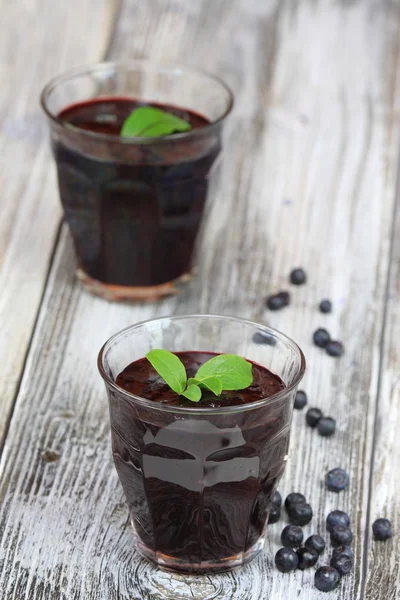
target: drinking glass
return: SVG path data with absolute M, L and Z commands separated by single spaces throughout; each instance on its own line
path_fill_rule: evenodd
M 52 147 L 57 169 L 60 195 L 65 217 L 72 235 L 78 262 L 77 276 L 89 291 L 110 300 L 153 300 L 167 295 L 179 293 L 183 284 L 192 278 L 195 247 L 213 175 L 217 173 L 222 144 L 221 140 L 222 126 L 233 105 L 233 96 L 226 84 L 216 77 L 201 70 L 180 65 L 160 65 L 144 60 L 135 60 L 124 63 L 106 63 L 73 69 L 49 82 L 42 92 L 41 103 L 50 125 Z M 166 110 L 179 110 L 188 116 L 197 115 L 203 118 L 203 125 L 185 132 L 161 137 L 123 137 L 116 135 L 92 130 L 87 123 L 93 121 L 106 127 L 115 122 L 122 106 L 121 100 L 133 108 L 145 104 L 157 105 Z M 71 107 L 81 111 L 79 125 L 71 123 L 62 113 Z
M 98 366 L 106 386 L 109 401 L 113 458 L 127 501 L 138 551 L 161 568 L 195 574 L 226 571 L 248 562 L 263 548 L 271 501 L 286 464 L 295 392 L 305 370 L 305 361 L 302 351 L 292 340 L 275 330 L 243 319 L 211 315 L 190 315 L 161 318 L 133 325 L 112 336 L 100 350 Z M 174 352 L 197 351 L 238 354 L 267 368 L 283 380 L 285 388 L 272 396 L 249 404 L 216 408 L 194 406 L 186 407 L 166 405 L 130 394 L 115 383 L 117 376 L 128 364 L 145 356 L 150 349 L 163 348 Z

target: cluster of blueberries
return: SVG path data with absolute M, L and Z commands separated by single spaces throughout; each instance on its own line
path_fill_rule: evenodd
M 323 415 L 322 411 L 318 408 L 310 408 L 306 414 L 306 424 L 312 428 L 316 428 L 319 434 L 324 437 L 329 437 L 335 433 L 336 427 L 336 421 L 331 417 Z M 307 405 L 308 401 L 307 394 L 302 390 L 298 390 L 295 397 L 294 408 L 298 410 L 302 410 Z
M 344 352 L 344 346 L 340 341 L 332 340 L 329 333 L 326 329 L 320 328 L 313 333 L 313 340 L 315 345 L 324 349 L 328 355 L 335 357 L 340 357 Z M 266 305 L 269 309 L 274 311 L 282 309 L 290 304 L 290 295 L 288 291 L 280 291 L 278 293 L 268 296 L 266 300 Z M 307 279 L 306 272 L 301 268 L 296 268 L 291 271 L 289 278 L 290 282 L 294 285 L 301 285 L 306 283 Z M 322 299 L 319 304 L 319 308 L 320 312 L 326 314 L 332 312 L 332 302 L 327 299 Z
M 320 555 L 325 551 L 326 541 L 318 534 L 311 535 L 303 544 L 303 532 L 300 528 L 311 521 L 313 513 L 310 505 L 306 502 L 306 498 L 301 493 L 290 493 L 286 499 L 284 505 L 291 524 L 287 525 L 281 532 L 281 542 L 283 547 L 278 550 L 275 556 L 275 564 L 279 571 L 286 573 L 297 569 L 304 570 L 317 564 Z M 326 526 L 330 536 L 331 544 L 333 548 L 329 566 L 321 566 L 315 571 L 314 580 L 315 588 L 326 593 L 338 587 L 342 576 L 349 574 L 353 568 L 354 560 L 353 552 L 350 546 L 353 536 L 350 526 L 350 518 L 344 511 L 335 510 L 328 514 L 326 521 Z M 392 531 L 390 523 L 387 519 L 379 519 L 373 523 L 373 532 L 375 540 L 385 540 L 392 536 Z M 279 521 L 282 502 L 282 498 L 279 492 L 275 492 L 269 520 L 269 524 Z
M 276 294 L 270 295 L 266 300 L 266 305 L 269 309 L 274 311 L 282 309 L 290 304 L 290 296 L 289 292 L 285 291 L 281 291 Z M 297 285 L 301 285 L 307 282 L 307 276 L 305 272 L 302 268 L 296 268 L 291 271 L 289 279 L 292 284 Z M 330 312 L 332 307 L 330 302 L 330 310 L 324 312 Z
M 318 328 L 313 335 L 313 341 L 315 345 L 321 348 L 325 349 L 328 355 L 335 357 L 340 357 L 344 352 L 344 347 L 342 342 L 336 340 L 332 340 L 329 333 L 326 329 L 322 328 Z
M 278 550 L 275 556 L 275 563 L 279 571 L 286 573 L 297 569 L 304 570 L 317 564 L 319 557 L 325 550 L 325 541 L 319 534 L 312 535 L 303 543 L 303 532 L 301 527 L 309 523 L 313 515 L 313 510 L 302 493 L 290 493 L 284 504 L 290 523 L 281 532 L 282 548 Z M 350 519 L 346 512 L 335 510 L 327 515 L 326 524 L 332 547 L 332 554 L 329 566 L 321 566 L 315 571 L 314 584 L 319 591 L 328 592 L 338 587 L 342 576 L 347 575 L 353 569 L 354 555 L 350 546 L 353 536 L 350 526 Z M 316 429 L 321 436 L 330 438 L 336 431 L 336 421 L 332 417 L 324 416 L 320 408 L 309 408 L 306 414 L 306 422 L 309 427 Z M 332 339 L 327 329 L 319 328 L 313 333 L 313 341 L 316 346 L 325 350 L 328 355 L 339 358 L 344 352 L 344 345 L 340 342 Z M 325 480 L 328 490 L 338 493 L 349 486 L 349 476 L 343 469 L 335 468 L 327 473 Z M 382 541 L 389 539 L 393 534 L 390 521 L 385 518 L 379 518 L 372 525 L 374 539 Z M 270 310 L 279 310 L 290 304 L 290 294 L 286 290 L 267 297 L 266 304 Z M 268 524 L 276 523 L 281 518 L 282 498 L 278 491 L 273 498 Z M 292 284 L 301 285 L 307 282 L 307 275 L 301 267 L 291 270 L 289 279 Z M 307 393 L 300 389 L 296 394 L 294 408 L 301 411 L 308 403 Z M 326 314 L 332 312 L 332 302 L 325 298 L 319 304 L 320 312 Z M 262 334 L 256 334 L 255 343 L 272 343 Z

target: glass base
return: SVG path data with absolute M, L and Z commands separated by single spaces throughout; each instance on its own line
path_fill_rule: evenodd
M 168 296 L 180 294 L 187 283 L 192 280 L 195 274 L 195 268 L 189 273 L 184 274 L 175 280 L 154 286 L 126 286 L 107 284 L 91 277 L 81 269 L 79 267 L 76 272 L 76 276 L 88 292 L 109 301 L 121 302 L 130 301 L 156 301 Z
M 197 563 L 189 562 L 154 551 L 146 547 L 134 531 L 136 544 L 136 548 L 141 555 L 156 565 L 159 569 L 170 572 L 182 573 L 194 575 L 201 575 L 213 573 L 220 573 L 230 571 L 241 567 L 249 562 L 263 549 L 265 541 L 265 536 L 261 537 L 252 547 L 245 552 L 219 560 L 201 562 Z

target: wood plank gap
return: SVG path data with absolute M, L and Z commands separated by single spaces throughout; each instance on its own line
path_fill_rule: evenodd
M 111 19 L 112 23 L 109 30 L 109 36 L 104 49 L 102 56 L 102 60 L 106 61 L 110 60 L 111 61 L 113 60 L 112 55 L 114 45 L 116 41 L 119 30 L 119 22 L 121 17 L 123 4 L 124 0 L 112 0 L 114 5 L 112 11 L 112 15 Z M 101 57 L 99 61 L 101 61 Z
M 364 536 L 364 548 L 362 564 L 361 587 L 361 598 L 365 598 L 365 590 L 367 582 L 369 557 L 368 549 L 371 532 L 371 520 L 372 494 L 376 453 L 376 449 L 378 438 L 378 419 L 381 394 L 382 394 L 383 372 L 385 361 L 385 346 L 389 313 L 389 295 L 394 254 L 396 238 L 396 227 L 397 219 L 400 214 L 398 205 L 400 201 L 400 153 L 398 153 L 397 168 L 395 191 L 395 197 L 393 209 L 390 239 L 389 257 L 388 262 L 385 288 L 383 312 L 383 319 L 379 347 L 380 351 L 379 356 L 378 379 L 377 383 L 376 400 L 374 411 L 374 423 L 371 452 L 369 462 L 370 467 L 369 471 L 368 488 L 365 529 Z
M 63 222 L 62 218 L 59 223 L 51 255 L 49 259 L 48 265 L 41 295 L 37 311 L 24 357 L 22 367 L 15 390 L 12 404 L 4 426 L 2 439 L 0 436 L 0 460 L 2 455 L 7 437 L 9 428 L 14 412 L 15 404 L 19 394 L 23 377 L 24 376 L 26 363 L 31 349 L 32 343 L 42 308 L 43 301 L 46 291 L 49 278 L 52 271 L 54 261 L 61 233 Z
M 41 311 L 43 301 L 46 291 L 49 278 L 53 265 L 55 256 L 59 242 L 64 219 L 61 216 L 56 227 L 56 233 L 54 237 L 54 242 L 49 256 L 41 293 L 33 323 L 22 360 L 22 365 L 15 387 L 14 393 L 10 405 L 9 412 L 6 416 L 3 428 L 0 432 L 0 458 L 1 458 L 15 406 L 17 400 L 25 370 L 25 368 Z M 106 40 L 104 42 L 104 46 L 98 60 L 100 62 L 107 59 L 111 50 L 117 29 L 121 10 L 121 0 L 112 0 L 110 4 L 110 24 Z

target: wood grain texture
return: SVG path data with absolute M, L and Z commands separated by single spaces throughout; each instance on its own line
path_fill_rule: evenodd
M 21 374 L 27 350 L 40 303 L 60 222 L 61 212 L 55 189 L 55 173 L 51 161 L 45 121 L 39 105 L 39 93 L 49 79 L 69 67 L 89 61 L 99 60 L 105 52 L 112 28 L 117 0 L 73 0 L 66 2 L 19 0 L 12 2 L 1 0 L 0 77 L 2 88 L 0 98 L 0 187 L 1 191 L 0 248 L 0 321 L 1 325 L 0 352 L 1 371 L 0 384 L 2 395 L 0 406 L 0 447 Z
M 214 1 L 157 0 L 124 2 L 110 57 L 147 56 L 155 60 L 182 60 L 205 67 L 224 77 L 236 93 L 236 106 L 225 135 L 225 164 L 222 182 L 209 212 L 201 247 L 199 276 L 182 296 L 151 305 L 112 305 L 84 293 L 74 280 L 74 259 L 68 231 L 62 230 L 1 462 L 0 594 L 3 599 L 129 599 L 268 600 L 321 598 L 312 587 L 313 571 L 281 576 L 272 565 L 282 523 L 271 526 L 266 552 L 245 568 L 232 574 L 194 579 L 161 573 L 137 556 L 133 547 L 123 496 L 110 457 L 106 397 L 95 364 L 98 347 L 116 330 L 147 317 L 192 312 L 213 312 L 255 318 L 285 331 L 302 345 L 309 365 L 304 385 L 311 402 L 338 420 L 337 435 L 325 440 L 304 426 L 304 413 L 295 414 L 290 459 L 280 491 L 302 491 L 310 500 L 317 514 L 304 533 L 324 532 L 325 515 L 334 507 L 350 512 L 355 538 L 356 569 L 329 598 L 356 600 L 362 597 L 365 533 L 380 361 L 380 343 L 383 326 L 399 134 L 397 115 L 399 96 L 398 13 L 392 3 L 354 1 L 343 3 L 240 0 Z M 292 266 L 303 265 L 309 273 L 309 284 L 292 290 L 292 306 L 275 315 L 263 309 L 266 294 L 288 286 L 287 277 Z M 313 329 L 324 325 L 346 344 L 346 355 L 340 360 L 331 359 L 310 343 Z M 351 489 L 339 495 L 327 492 L 323 482 L 326 471 L 340 465 L 350 473 Z M 322 297 L 332 298 L 334 314 L 322 317 L 315 307 Z M 41 457 L 46 448 L 58 453 L 59 459 L 47 464 Z M 384 585 L 374 592 L 374 600 L 389 596 Z M 394 590 L 399 576 L 395 570 L 390 581 Z M 371 502 L 371 512 L 380 509 L 377 498 Z M 391 509 L 395 487 L 387 496 Z
M 389 277 L 385 328 L 383 338 L 383 348 L 379 400 L 376 416 L 374 458 L 371 471 L 371 493 L 369 519 L 369 529 L 377 518 L 385 517 L 391 520 L 395 536 L 385 543 L 373 541 L 370 536 L 367 563 L 368 574 L 365 593 L 366 600 L 378 600 L 384 596 L 389 600 L 395 600 L 400 597 L 400 510 L 399 499 L 400 487 L 398 474 L 400 473 L 400 448 L 398 438 L 400 427 L 400 350 L 399 346 L 400 328 L 399 300 L 400 296 L 400 211 L 397 205 L 397 216 L 394 222 L 393 235 L 393 244 Z

